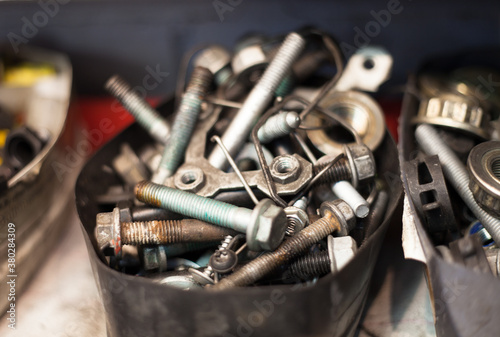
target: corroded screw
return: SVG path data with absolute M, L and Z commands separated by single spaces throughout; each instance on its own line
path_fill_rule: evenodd
M 336 232 L 340 235 L 346 235 L 355 225 L 355 216 L 351 208 L 342 200 L 339 199 L 333 202 L 325 202 L 321 205 L 320 210 L 322 217 L 287 240 L 282 243 L 275 251 L 266 253 L 251 261 L 212 287 L 214 289 L 219 290 L 249 285 L 254 283 L 279 268 L 282 264 L 292 260 L 306 253 L 313 244 L 326 237 L 330 234 Z
M 283 111 L 269 118 L 262 126 L 258 131 L 257 135 L 260 142 L 263 143 L 268 143 L 274 139 L 284 136 L 288 134 L 299 126 L 300 122 L 300 118 L 297 112 L 291 111 Z
M 195 67 L 192 74 L 190 81 L 184 94 L 176 114 L 172 127 L 172 134 L 165 146 L 164 152 L 158 168 L 152 179 L 153 182 L 162 184 L 166 179 L 174 174 L 181 162 L 195 126 L 201 109 L 201 105 L 212 83 L 213 77 L 212 73 L 208 69 L 201 67 Z
M 260 79 L 253 88 L 245 100 L 242 106 L 230 124 L 221 138 L 231 156 L 235 156 L 245 141 L 247 140 L 251 130 L 264 110 L 272 100 L 276 89 L 304 48 L 306 43 L 304 38 L 296 33 L 291 33 L 285 39 L 274 58 L 269 65 Z M 216 147 L 209 156 L 209 161 L 212 166 L 223 170 L 227 165 L 226 157 L 220 148 Z
M 141 97 L 138 93 L 134 92 L 127 82 L 118 75 L 114 75 L 105 83 L 105 89 L 117 99 L 135 118 L 140 125 L 148 131 L 151 136 L 161 143 L 166 143 L 170 135 L 170 128 L 166 120 Z
M 133 245 L 160 245 L 173 243 L 198 242 L 207 242 L 219 240 L 230 234 L 236 234 L 232 230 L 223 228 L 201 221 L 192 219 L 178 220 L 163 220 L 128 222 L 120 222 L 120 210 L 116 207 L 113 212 L 105 213 L 100 213 L 97 215 L 96 236 L 99 247 L 103 249 L 109 246 L 114 249 L 115 255 L 120 253 L 122 245 L 126 244 Z
M 253 210 L 236 206 L 223 202 L 200 196 L 195 194 L 146 181 L 136 184 L 135 193 L 137 200 L 170 210 L 177 213 L 238 231 L 246 234 L 248 247 L 252 250 L 273 250 L 280 244 L 284 237 L 287 221 L 284 211 L 269 199 L 262 199 Z

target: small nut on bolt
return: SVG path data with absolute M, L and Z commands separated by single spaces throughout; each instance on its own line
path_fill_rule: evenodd
M 467 165 L 470 173 L 470 177 L 469 186 L 474 198 L 481 208 L 496 217 L 500 217 L 500 141 L 488 141 L 475 146 L 470 152 Z
M 355 227 L 356 222 L 356 218 L 354 212 L 350 206 L 346 202 L 341 199 L 336 200 L 323 202 L 320 207 L 320 215 L 324 217 L 328 211 L 338 218 L 340 224 L 340 228 L 338 232 L 337 231 L 338 236 L 347 236 L 351 230 Z
M 352 144 L 344 147 L 344 150 L 348 158 L 349 163 L 351 167 L 352 175 L 352 183 L 355 188 L 361 183 L 375 176 L 376 170 L 375 161 L 372 152 L 366 145 L 362 144 Z
M 302 209 L 294 206 L 285 207 L 284 210 L 288 220 L 288 226 L 286 232 L 287 235 L 291 236 L 300 231 L 309 224 L 309 217 L 306 212 Z
M 270 169 L 271 174 L 274 180 L 279 183 L 284 184 L 290 183 L 296 180 L 300 176 L 301 172 L 301 164 L 299 160 L 293 155 L 282 155 L 275 158 L 271 164 Z

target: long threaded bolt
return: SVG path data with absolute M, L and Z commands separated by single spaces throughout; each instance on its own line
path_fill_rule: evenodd
M 246 234 L 248 247 L 253 250 L 273 250 L 280 244 L 284 237 L 287 221 L 286 215 L 282 209 L 274 204 L 268 199 L 263 199 L 253 210 L 236 206 L 223 202 L 204 197 L 191 193 L 146 181 L 143 181 L 135 186 L 135 194 L 138 200 L 159 207 L 190 217 L 235 230 Z
M 283 111 L 269 118 L 262 126 L 258 131 L 257 135 L 260 142 L 263 143 L 268 143 L 277 138 L 287 135 L 292 131 L 296 129 L 300 124 L 300 118 L 298 113 L 292 111 L 288 112 L 287 111 Z
M 426 154 L 431 155 L 438 155 L 446 177 L 451 183 L 455 189 L 472 212 L 483 225 L 493 238 L 496 243 L 500 242 L 500 220 L 493 217 L 482 209 L 475 200 L 469 186 L 469 175 L 465 166 L 456 155 L 442 140 L 435 129 L 431 125 L 421 124 L 416 128 L 415 135 L 419 144 Z
M 314 186 L 318 186 L 322 185 L 329 184 L 343 180 L 349 181 L 352 177 L 352 172 L 347 158 L 343 158 L 339 159 L 337 163 L 333 164 L 317 181 Z M 313 174 L 316 175 L 330 163 L 328 162 L 324 163 L 316 163 L 313 167 Z
M 317 277 L 325 275 L 331 272 L 331 262 L 328 251 L 322 251 L 317 253 L 309 254 L 299 258 L 295 261 L 289 266 L 289 271 L 290 276 L 295 276 L 301 279 L 309 279 L 313 277 Z
M 275 251 L 265 253 L 242 267 L 212 287 L 214 289 L 219 290 L 249 285 L 252 284 L 275 271 L 283 264 L 305 254 L 312 245 L 334 232 L 341 232 L 346 227 L 351 228 L 353 224 L 354 215 L 349 207 L 343 201 L 339 201 L 340 203 L 334 204 L 333 208 L 339 207 L 335 210 L 331 208 L 332 203 L 323 203 L 321 208 L 322 218 L 316 221 L 281 244 Z
M 196 242 L 206 242 L 220 240 L 226 236 L 232 234 L 236 234 L 233 231 L 212 225 L 202 221 L 191 219 L 184 220 L 161 220 L 134 222 L 121 222 L 121 240 L 122 244 L 139 245 L 144 245 L 151 244 L 160 245 L 173 243 Z
M 244 102 L 242 107 L 236 115 L 221 138 L 223 142 L 226 146 L 230 155 L 234 157 L 248 137 L 253 127 L 262 113 L 274 97 L 274 93 L 280 83 L 290 70 L 292 65 L 304 49 L 306 42 L 298 33 L 291 33 L 285 38 L 276 55 L 267 68 L 261 78 L 254 87 Z M 209 161 L 212 166 L 221 169 L 225 169 L 228 164 L 225 156 L 221 149 L 216 146 L 209 157 Z
M 128 83 L 118 75 L 113 75 L 105 84 L 105 89 L 119 101 L 144 129 L 146 129 L 152 137 L 159 142 L 165 144 L 169 138 L 170 132 L 170 127 L 166 120 L 154 109 L 150 106 L 148 102 L 132 89 Z
M 208 92 L 213 80 L 213 75 L 208 69 L 201 67 L 195 67 L 189 83 L 181 101 L 172 126 L 172 134 L 165 146 L 164 152 L 158 168 L 151 181 L 162 184 L 166 179 L 174 174 L 181 162 L 195 126 L 201 109 L 201 105 Z

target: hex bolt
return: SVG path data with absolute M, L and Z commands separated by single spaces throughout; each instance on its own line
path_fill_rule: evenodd
M 126 244 L 133 245 L 147 245 L 151 244 L 160 245 L 173 243 L 196 242 L 207 242 L 219 240 L 230 234 L 235 234 L 233 231 L 215 226 L 205 222 L 193 219 L 177 220 L 163 220 L 128 222 L 120 222 L 120 208 L 114 208 L 113 212 L 105 213 L 99 213 L 97 216 L 96 237 L 99 247 L 103 249 L 109 246 L 114 249 L 115 255 L 119 255 L 122 245 Z
M 283 209 L 277 206 L 269 199 L 262 199 L 253 210 L 218 201 L 191 193 L 150 182 L 144 181 L 136 185 L 135 192 L 137 199 L 143 202 L 167 209 L 177 213 L 238 231 L 246 234 L 248 248 L 255 251 L 264 250 L 272 250 L 279 246 L 284 237 L 287 224 L 287 219 Z
M 306 253 L 313 244 L 335 232 L 346 235 L 355 225 L 355 217 L 351 208 L 342 200 L 339 199 L 332 202 L 326 202 L 322 203 L 320 210 L 322 217 L 295 235 L 284 241 L 275 251 L 265 253 L 245 265 L 213 286 L 211 289 L 220 290 L 249 285 L 254 283 L 278 269 L 282 264 L 292 260 Z
M 234 157 L 248 137 L 253 127 L 262 113 L 274 97 L 274 93 L 279 84 L 288 73 L 292 65 L 301 53 L 305 46 L 306 40 L 296 33 L 291 33 L 285 38 L 276 55 L 267 68 L 261 78 L 253 88 L 245 100 L 242 106 L 226 130 L 222 137 L 222 141 L 226 146 L 231 156 Z M 222 170 L 226 168 L 228 164 L 224 154 L 217 146 L 209 156 L 209 161 L 212 166 Z
M 313 277 L 319 277 L 331 272 L 336 272 L 345 266 L 357 251 L 357 247 L 356 243 L 352 237 L 348 236 L 334 238 L 333 236 L 329 235 L 327 240 L 328 244 L 328 250 L 310 254 L 304 256 L 299 258 L 290 265 L 289 270 L 291 276 L 295 276 L 304 279 L 309 279 Z
M 172 134 L 165 146 L 163 155 L 158 168 L 152 178 L 153 182 L 162 184 L 166 179 L 174 174 L 181 162 L 195 126 L 201 109 L 201 105 L 212 83 L 213 77 L 212 73 L 208 69 L 201 67 L 195 67 L 192 74 L 191 78 L 177 111 L 172 127 Z
M 421 124 L 416 128 L 415 135 L 420 146 L 427 155 L 438 155 L 446 177 L 454 187 L 464 202 L 490 234 L 495 242 L 500 242 L 500 220 L 493 217 L 482 209 L 477 203 L 469 187 L 469 175 L 466 168 L 455 154 L 442 140 L 435 129 L 431 125 Z
M 257 135 L 260 142 L 263 143 L 268 143 L 277 138 L 287 135 L 292 131 L 296 129 L 300 124 L 300 119 L 299 114 L 293 111 L 287 112 L 288 111 L 283 111 L 269 118 L 262 126 L 258 131 Z
M 167 121 L 154 109 L 150 106 L 148 102 L 132 89 L 128 83 L 118 75 L 113 75 L 105 84 L 105 89 L 119 101 L 144 129 L 146 129 L 151 136 L 160 143 L 165 144 L 169 138 L 170 134 L 170 127 Z

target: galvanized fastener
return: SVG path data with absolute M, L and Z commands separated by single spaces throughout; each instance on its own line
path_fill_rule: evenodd
M 248 137 L 252 128 L 261 114 L 273 98 L 276 89 L 304 48 L 306 43 L 304 38 L 295 32 L 288 35 L 264 73 L 245 100 L 242 107 L 238 112 L 230 124 L 221 138 L 227 148 L 230 155 L 234 157 Z M 221 149 L 216 146 L 208 158 L 211 165 L 219 169 L 224 170 L 228 164 L 225 156 Z
M 269 199 L 264 199 L 252 210 L 204 197 L 191 193 L 156 184 L 151 182 L 144 181 L 136 185 L 135 192 L 137 199 L 143 202 L 167 209 L 171 211 L 224 227 L 230 228 L 247 235 L 247 242 L 249 249 L 257 251 L 262 250 L 273 250 L 280 244 L 284 237 L 287 224 L 287 220 L 284 211 Z
M 260 142 L 263 143 L 268 143 L 277 138 L 287 135 L 292 131 L 296 129 L 300 124 L 300 118 L 297 112 L 291 111 L 283 111 L 269 118 L 262 126 L 258 131 L 257 135 Z
M 265 253 L 257 258 L 251 261 L 213 286 L 211 289 L 220 290 L 243 286 L 252 284 L 271 273 L 278 268 L 284 263 L 302 255 L 315 243 L 334 232 L 345 233 L 355 226 L 355 217 L 353 212 L 347 204 L 341 200 L 337 200 L 328 204 L 322 203 L 322 218 L 313 223 L 285 241 L 274 251 Z
M 192 132 L 196 124 L 201 109 L 201 105 L 212 83 L 213 75 L 208 69 L 201 67 L 196 67 L 193 71 L 190 81 L 177 111 L 172 127 L 172 134 L 165 146 L 163 155 L 158 168 L 152 177 L 152 181 L 160 184 L 164 183 L 165 179 L 173 175 L 180 164 L 184 156 L 186 148 L 189 143 Z
M 114 75 L 105 83 L 105 89 L 117 99 L 135 118 L 139 124 L 149 132 L 149 134 L 159 142 L 165 144 L 169 138 L 170 134 L 170 127 L 166 120 L 140 96 L 118 75 Z

